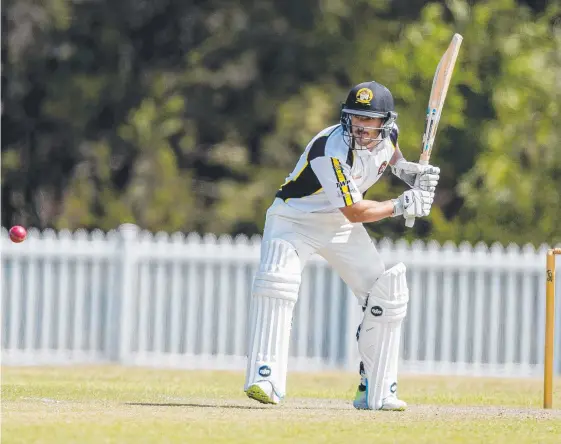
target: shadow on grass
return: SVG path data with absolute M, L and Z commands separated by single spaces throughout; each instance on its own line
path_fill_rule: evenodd
M 210 408 L 240 409 L 246 410 L 263 409 L 269 409 L 274 406 L 255 406 L 233 405 L 208 404 L 198 403 L 154 403 L 132 402 L 128 403 L 124 403 L 125 405 L 136 406 L 159 407 L 187 407 Z
M 349 410 L 349 407 L 343 408 L 339 406 L 321 404 L 323 405 L 308 405 L 288 404 L 276 406 L 272 405 L 259 405 L 251 406 L 247 405 L 225 404 L 215 404 L 191 402 L 192 403 L 164 403 L 142 402 L 128 402 L 123 405 L 135 406 L 156 407 L 163 407 L 206 408 L 227 409 L 250 410 L 267 410 L 271 409 L 276 410 L 286 410 L 284 409 L 293 410 Z

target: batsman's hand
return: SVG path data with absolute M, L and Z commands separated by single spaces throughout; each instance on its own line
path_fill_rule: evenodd
M 439 181 L 440 175 L 440 168 L 430 165 L 422 165 L 417 163 L 401 160 L 392 167 L 392 171 L 396 176 L 400 178 L 411 187 L 417 189 L 425 191 L 434 192 Z
M 393 200 L 394 206 L 394 210 L 392 217 L 403 215 L 406 219 L 414 217 L 421 217 L 429 215 L 434 199 L 434 192 L 413 189 L 404 192 L 401 196 Z
M 440 169 L 437 167 L 429 165 L 424 166 L 425 170 L 422 173 L 418 174 L 415 180 L 414 188 L 434 193 L 435 189 L 438 184 L 440 176 Z

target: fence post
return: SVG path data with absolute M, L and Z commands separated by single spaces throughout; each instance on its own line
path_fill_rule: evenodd
M 136 294 L 137 268 L 137 239 L 139 231 L 139 227 L 133 224 L 126 223 L 119 226 L 120 241 L 118 245 L 120 250 L 119 255 L 120 259 L 117 275 L 117 283 L 119 303 L 118 314 L 114 319 L 118 323 L 115 327 L 118 332 L 118 350 L 117 361 L 124 364 L 128 363 L 132 347 L 132 331 L 134 312 L 134 299 Z

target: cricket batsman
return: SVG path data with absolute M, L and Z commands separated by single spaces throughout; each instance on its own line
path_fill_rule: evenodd
M 353 405 L 358 409 L 387 410 L 404 410 L 407 403 L 397 398 L 397 378 L 401 328 L 409 298 L 405 265 L 400 263 L 387 270 L 363 224 L 374 222 L 390 217 L 421 217 L 429 215 L 439 177 L 439 168 L 406 161 L 399 149 L 397 119 L 392 95 L 386 87 L 373 80 L 353 87 L 342 107 L 340 122 L 319 132 L 308 144 L 292 172 L 278 191 L 272 204 L 267 211 L 261 249 L 260 265 L 253 282 L 249 327 L 250 333 L 245 388 L 247 396 L 262 403 L 277 404 L 285 397 L 290 334 L 293 311 L 298 298 L 302 271 L 311 255 L 316 253 L 324 257 L 354 293 L 364 313 L 357 335 L 360 357 L 360 382 Z M 362 195 L 379 180 L 388 166 L 396 176 L 402 179 L 410 188 L 395 199 L 384 201 L 365 200 Z

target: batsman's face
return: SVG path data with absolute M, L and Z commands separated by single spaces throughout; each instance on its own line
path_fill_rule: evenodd
M 352 131 L 356 143 L 363 147 L 371 149 L 375 147 L 380 142 L 380 134 L 383 123 L 383 119 L 379 118 L 374 118 L 363 116 L 351 115 Z

